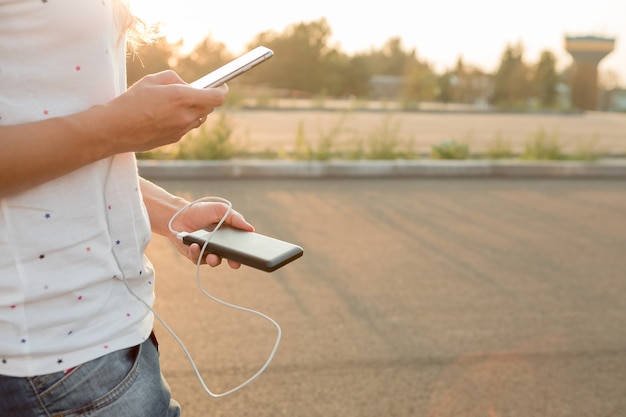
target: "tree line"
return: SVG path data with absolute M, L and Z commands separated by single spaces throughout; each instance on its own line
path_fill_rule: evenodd
M 522 43 L 507 45 L 502 54 L 498 69 L 493 73 L 488 73 L 475 66 L 466 64 L 460 57 L 454 67 L 438 74 L 429 62 L 418 55 L 416 49 L 405 48 L 400 37 L 392 37 L 380 48 L 348 55 L 330 44 L 332 32 L 325 18 L 314 21 L 295 23 L 281 32 L 267 31 L 260 33 L 249 42 L 249 46 L 265 45 L 275 51 L 276 57 L 229 84 L 237 83 L 266 86 L 289 96 L 313 96 L 399 99 L 407 102 L 436 101 L 444 103 L 483 103 L 502 108 L 528 108 L 530 103 L 539 108 L 555 108 L 559 106 L 558 85 L 567 83 L 567 70 L 558 73 L 556 55 L 548 50 L 543 51 L 537 63 L 528 63 L 524 58 L 524 49 Z M 168 43 L 164 37 L 140 47 L 137 52 L 128 54 L 128 80 L 130 85 L 146 74 L 172 68 L 186 81 L 192 81 L 204 75 L 209 70 L 227 62 L 234 57 L 225 44 L 207 37 L 188 54 L 181 55 L 182 42 Z M 372 86 L 377 76 L 386 79 L 392 88 L 377 90 Z

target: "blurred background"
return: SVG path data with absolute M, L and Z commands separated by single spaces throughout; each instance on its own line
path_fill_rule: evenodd
M 213 5 L 205 2 L 161 3 L 133 0 L 135 13 L 156 29 L 156 40 L 128 52 L 128 84 L 134 83 L 144 75 L 171 68 L 189 83 L 257 45 L 273 48 L 275 57 L 231 82 L 227 104 L 200 129 L 192 132 L 178 144 L 139 155 L 148 159 L 218 159 L 249 158 L 310 160 L 351 159 L 467 159 L 474 158 L 543 160 L 621 158 L 626 152 L 626 49 L 622 44 L 626 31 L 620 16 L 626 16 L 626 3 L 610 0 L 586 3 L 526 1 L 520 2 L 483 0 L 469 4 L 457 1 L 417 3 L 410 7 L 398 1 L 387 1 L 382 9 L 379 4 L 336 4 L 326 1 L 295 7 L 276 1 Z
M 418 109 L 427 102 L 464 104 L 483 109 L 536 110 L 626 110 L 626 51 L 620 42 L 626 35 L 621 16 L 626 15 L 626 6 L 622 1 L 602 0 L 591 3 L 556 1 L 499 2 L 484 0 L 471 3 L 449 1 L 408 4 L 389 0 L 382 9 L 380 4 L 341 4 L 321 0 L 312 5 L 286 6 L 280 2 L 239 2 L 235 5 L 188 1 L 174 4 L 133 0 L 134 12 L 149 24 L 158 24 L 161 36 L 158 43 L 143 48 L 129 62 L 129 83 L 134 82 L 144 74 L 172 67 L 187 80 L 193 80 L 249 48 L 262 44 L 275 50 L 277 59 L 241 78 L 242 83 L 271 89 L 271 97 L 321 97 L 396 100 L 406 109 Z
M 162 175 L 151 178 L 164 188 L 190 200 L 214 194 L 229 199 L 260 232 L 304 246 L 304 257 L 270 275 L 253 269 L 203 268 L 199 281 L 216 297 L 267 313 L 283 326 L 283 341 L 274 361 L 260 379 L 228 398 L 213 401 L 202 390 L 183 354 L 163 327 L 157 324 L 164 373 L 186 416 L 234 416 L 565 417 L 626 415 L 625 350 L 626 188 L 624 162 L 626 151 L 626 1 L 602 0 L 587 3 L 560 0 L 540 1 L 334 2 L 239 1 L 230 3 L 132 0 L 136 13 L 151 25 L 160 22 L 158 40 L 128 54 L 129 85 L 146 74 L 171 68 L 190 82 L 260 43 L 275 50 L 275 57 L 230 83 L 229 101 L 179 143 L 137 156 L 143 159 L 218 160 L 253 158 L 305 161 L 367 160 L 416 159 L 504 159 L 531 166 L 539 159 L 623 167 L 615 177 L 444 178 L 378 178 L 370 174 L 359 178 L 226 178 L 218 175 L 181 179 Z M 267 323 L 226 309 L 204 298 L 194 283 L 195 268 L 165 238 L 156 236 L 148 250 L 158 275 L 156 308 L 188 345 L 210 387 L 220 392 L 252 376 L 268 355 L 276 334 Z M 161 162 L 139 161 L 146 164 L 159 168 Z

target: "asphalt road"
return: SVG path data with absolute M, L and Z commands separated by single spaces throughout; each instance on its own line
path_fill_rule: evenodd
M 275 358 L 265 373 L 245 388 L 225 398 L 213 399 L 204 392 L 182 352 L 161 325 L 157 325 L 164 373 L 186 417 L 214 416 L 461 417 L 526 417 L 579 416 L 620 417 L 626 415 L 626 184 L 625 180 L 519 179 L 370 179 L 157 181 L 162 187 L 191 199 L 214 194 L 229 199 L 260 232 L 296 243 L 304 247 L 304 257 L 271 274 L 247 268 L 231 271 L 225 266 L 201 269 L 200 280 L 206 290 L 218 298 L 266 313 L 280 324 L 284 333 Z M 187 345 L 210 388 L 218 393 L 230 389 L 256 372 L 269 354 L 276 334 L 272 325 L 256 316 L 229 309 L 203 296 L 195 285 L 195 266 L 181 257 L 164 238 L 155 238 L 148 251 L 157 271 L 157 310 Z

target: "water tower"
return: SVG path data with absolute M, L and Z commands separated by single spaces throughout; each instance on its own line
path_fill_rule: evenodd
M 566 36 L 565 41 L 565 49 L 570 53 L 574 61 L 570 82 L 572 107 L 583 110 L 596 110 L 598 106 L 598 65 L 603 58 L 613 51 L 615 43 L 615 39 L 595 36 L 577 36 L 579 37 Z

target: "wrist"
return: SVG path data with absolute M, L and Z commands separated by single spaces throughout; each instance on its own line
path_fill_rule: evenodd
M 102 105 L 96 105 L 82 112 L 74 114 L 64 118 L 64 122 L 67 124 L 68 128 L 75 132 L 73 136 L 79 138 L 84 142 L 80 148 L 91 153 L 89 159 L 94 161 L 113 156 L 126 151 L 118 146 L 117 140 L 118 136 L 115 131 L 116 127 L 112 120 L 114 120 Z
M 128 130 L 124 125 L 124 118 L 117 114 L 116 109 L 108 103 L 94 106 L 88 110 L 84 121 L 87 123 L 87 128 L 91 129 L 95 136 L 94 140 L 99 148 L 99 151 L 106 155 L 107 157 L 122 153 L 135 151 L 132 147 L 130 141 L 126 140 Z
M 180 197 L 171 194 L 165 190 L 151 182 L 140 177 L 140 185 L 143 197 L 144 203 L 148 211 L 152 230 L 155 233 L 175 240 L 177 235 L 169 230 L 169 223 L 171 218 L 180 210 L 188 204 L 188 201 Z M 183 225 L 180 224 L 180 218 L 172 224 L 172 228 L 178 232 L 182 231 Z

